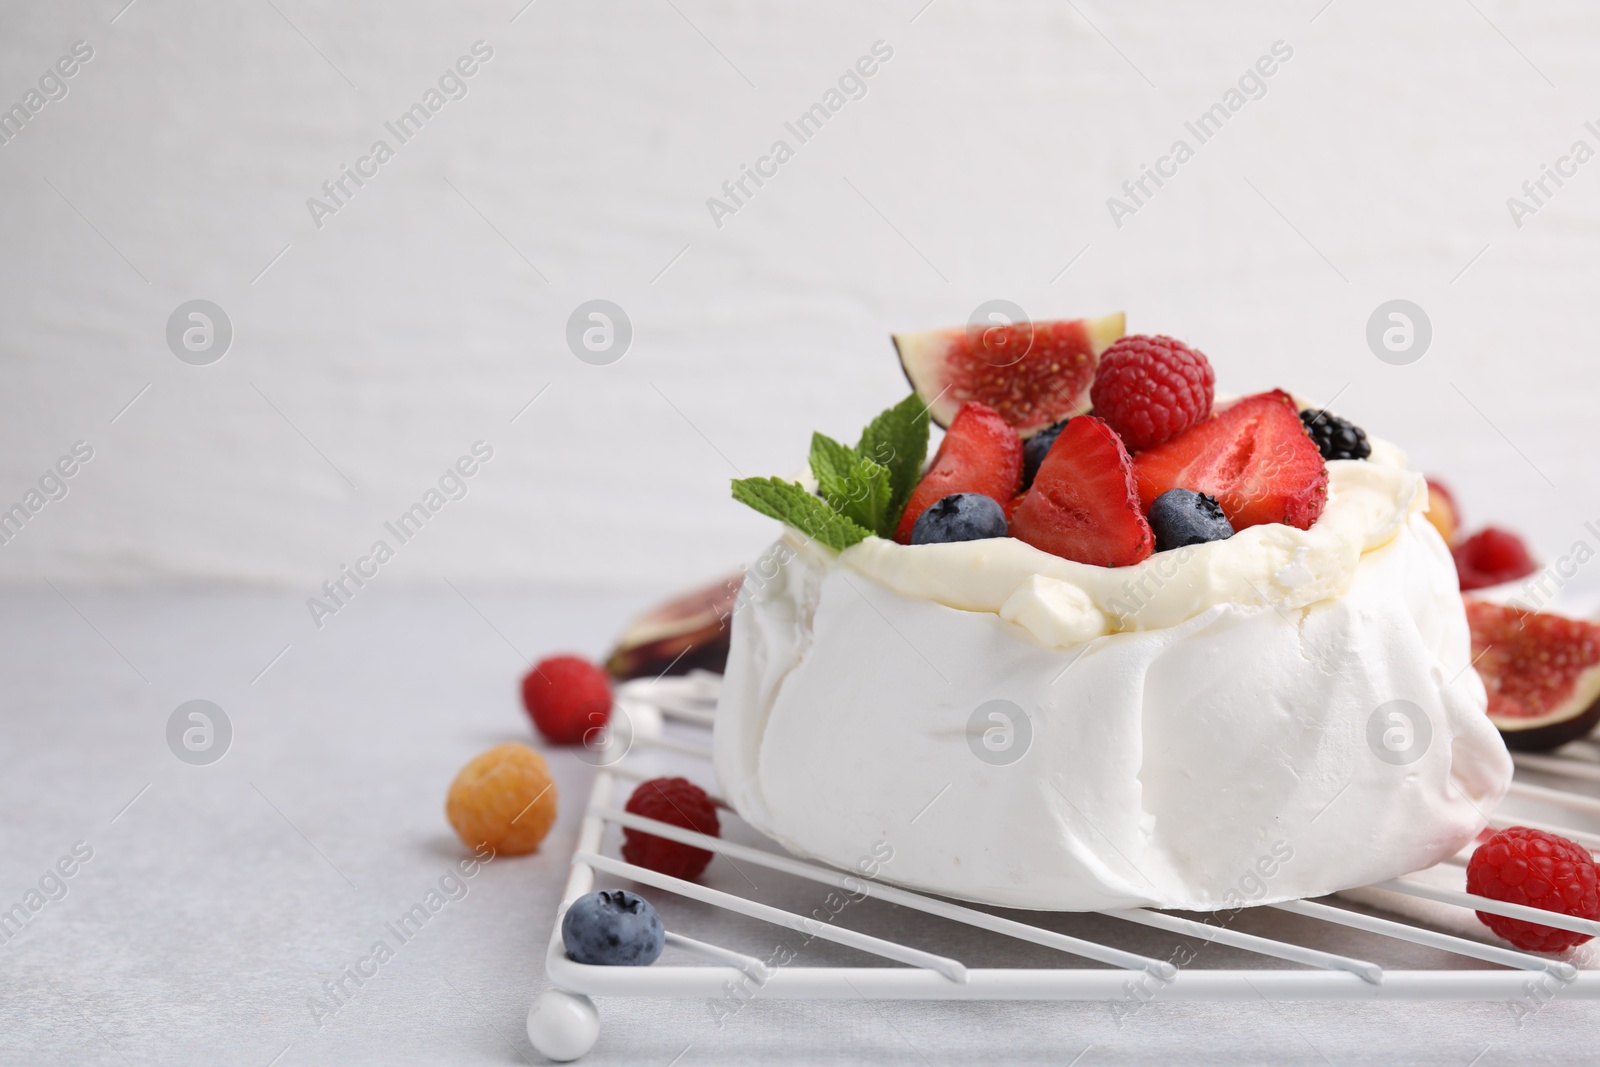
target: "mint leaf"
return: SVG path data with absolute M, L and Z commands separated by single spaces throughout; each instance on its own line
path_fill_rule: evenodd
M 891 490 L 886 510 L 886 527 L 879 527 L 885 537 L 891 535 L 921 474 L 921 468 L 926 457 L 930 423 L 928 407 L 913 393 L 899 403 L 879 414 L 864 431 L 855 450 L 862 456 L 888 469 Z
M 850 496 L 849 482 L 851 469 L 858 458 L 854 450 L 820 433 L 813 433 L 809 462 L 813 474 L 817 480 L 821 497 L 838 507 L 838 499 Z
M 892 490 L 889 470 L 883 466 L 851 452 L 851 466 L 843 485 L 835 495 L 823 494 L 828 503 L 842 514 L 864 528 L 881 536 L 887 536 L 893 530 L 885 531 Z
M 869 536 L 872 532 L 843 515 L 799 484 L 776 478 L 745 478 L 732 481 L 732 494 L 735 499 L 770 517 L 777 519 L 812 539 L 839 552 Z

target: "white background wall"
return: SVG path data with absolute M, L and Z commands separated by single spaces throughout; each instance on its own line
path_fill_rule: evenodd
M 10 505 L 76 439 L 90 441 L 96 457 L 0 554 L 0 581 L 86 584 L 216 581 L 312 588 L 358 555 L 477 438 L 492 443 L 496 457 L 384 572 L 383 582 L 666 588 L 717 574 L 755 553 L 773 527 L 727 498 L 730 475 L 793 472 L 814 427 L 847 436 L 904 390 L 887 333 L 963 321 L 979 301 L 1005 296 L 1040 318 L 1127 309 L 1132 329 L 1181 335 L 1208 352 L 1227 391 L 1285 386 L 1324 399 L 1455 483 L 1472 518 L 1521 527 L 1547 554 L 1565 548 L 1600 511 L 1592 491 L 1600 162 L 1591 163 L 1519 230 L 1504 203 L 1520 186 L 1600 120 L 1600 12 L 1593 4 L 1348 0 L 1237 4 L 900 2 L 762 5 L 693 0 L 616 3 L 480 3 L 120 0 L 0 5 L 0 104 L 15 101 L 79 38 L 95 57 L 0 155 L 0 506 Z M 1116 229 L 1104 202 L 1280 38 L 1294 57 L 1149 205 Z M 894 58 L 738 215 L 715 228 L 704 202 L 879 39 Z M 304 202 L 481 38 L 495 57 L 345 208 L 316 229 Z M 1362 338 L 1370 311 L 1394 296 L 1418 301 L 1434 321 L 1433 349 L 1412 367 L 1380 364 Z M 612 367 L 585 366 L 564 345 L 568 313 L 593 296 L 621 303 L 635 323 L 633 348 Z M 220 303 L 237 331 L 230 353 L 206 368 L 182 364 L 164 344 L 167 315 L 195 296 Z

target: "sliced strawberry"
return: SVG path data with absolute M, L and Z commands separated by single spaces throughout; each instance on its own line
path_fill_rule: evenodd
M 1155 538 L 1146 520 L 1128 453 L 1120 438 L 1103 420 L 1090 416 L 1082 416 L 1069 421 L 1042 462 L 1031 487 L 1013 513 L 1012 535 L 1042 550 L 1077 562 L 1108 567 L 1129 566 L 1151 556 Z
M 1146 510 L 1163 491 L 1184 487 L 1216 498 L 1236 531 L 1275 521 L 1307 530 L 1320 515 L 1327 499 L 1328 470 L 1317 445 L 1307 434 L 1292 397 L 1280 389 L 1243 398 L 1175 438 L 1138 454 L 1133 464 L 1142 503 Z
M 951 423 L 929 468 L 911 494 L 895 533 L 895 541 L 909 545 L 913 525 L 925 510 L 947 495 L 965 492 L 979 493 L 990 497 L 1004 507 L 1019 490 L 1022 476 L 1023 446 L 1017 432 L 993 409 L 982 403 L 968 402 L 962 406 Z

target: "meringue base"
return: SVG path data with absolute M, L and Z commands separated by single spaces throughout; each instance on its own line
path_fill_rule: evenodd
M 1511 758 L 1485 715 L 1485 691 L 1469 663 L 1469 635 L 1448 550 L 1422 513 L 1413 513 L 1388 543 L 1363 553 L 1347 593 L 1297 608 L 1221 603 L 1171 627 L 1108 634 L 1069 648 L 1044 647 L 1026 628 L 990 612 L 961 610 L 889 590 L 822 551 L 786 536 L 751 568 L 737 613 L 715 729 L 715 763 L 723 794 L 745 820 L 796 854 L 848 869 L 886 841 L 894 850 L 880 877 L 908 888 L 1001 907 L 1069 911 L 1144 906 L 1205 911 L 1322 895 L 1430 867 L 1469 843 L 1510 784 Z M 1417 708 L 1426 721 L 1411 722 L 1397 708 Z

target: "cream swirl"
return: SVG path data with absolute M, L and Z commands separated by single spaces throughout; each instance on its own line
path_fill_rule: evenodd
M 1423 477 L 1406 469 L 1404 454 L 1393 445 L 1373 439 L 1371 459 L 1329 461 L 1329 497 L 1321 517 L 1306 531 L 1276 523 L 1250 527 L 1225 540 L 1157 554 L 1132 567 L 1106 568 L 1065 560 L 1012 537 L 912 547 L 872 537 L 841 552 L 838 562 L 909 598 L 932 601 L 959 610 L 993 613 L 1017 625 L 1045 647 L 1067 647 L 1110 633 L 1164 629 L 1178 625 L 1218 605 L 1271 606 L 1288 611 L 1348 593 L 1363 555 L 1390 542 L 1413 514 L 1426 509 L 1427 494 Z

